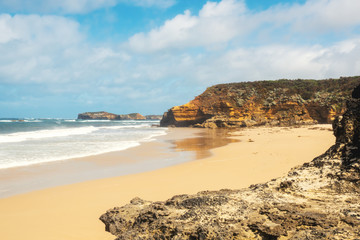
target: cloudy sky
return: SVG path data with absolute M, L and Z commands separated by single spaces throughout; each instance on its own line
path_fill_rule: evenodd
M 74 118 L 81 112 L 102 110 L 117 113 L 139 112 L 143 114 L 161 114 L 170 107 L 186 103 L 201 93 L 209 86 L 220 83 L 261 80 L 309 78 L 316 79 L 360 75 L 360 0 L 234 0 L 79 0 L 0 0 L 0 117 L 51 117 Z

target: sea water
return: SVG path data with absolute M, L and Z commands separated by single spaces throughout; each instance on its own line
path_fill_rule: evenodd
M 166 135 L 166 129 L 153 126 L 159 124 L 159 120 L 85 120 L 63 119 L 0 119 L 0 169 L 31 165 L 49 162 L 89 156 L 115 151 L 119 151 L 140 145 L 143 142 L 152 141 L 156 136 Z

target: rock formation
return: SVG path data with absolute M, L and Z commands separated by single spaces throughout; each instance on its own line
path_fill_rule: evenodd
M 264 184 L 253 185 L 246 189 L 238 190 L 205 191 L 194 195 L 182 195 L 176 196 L 164 202 L 152 202 L 135 198 L 127 205 L 109 210 L 99 218 L 110 232 L 119 239 L 263 239 L 307 239 L 311 240 L 320 239 L 360 239 L 360 153 L 359 149 L 360 139 L 360 90 L 356 89 L 353 94 L 354 98 L 346 102 L 347 109 L 342 117 L 337 117 L 333 123 L 333 127 L 336 143 L 329 150 L 309 163 L 293 169 L 284 177 L 272 180 Z
M 118 115 L 118 120 L 145 120 L 146 118 L 142 115 L 138 113 L 130 113 L 132 114 Z
M 345 110 L 345 103 L 354 87 L 360 84 L 360 77 L 350 77 L 346 78 L 325 80 L 289 80 L 267 81 L 252 82 L 225 84 L 216 85 L 207 89 L 206 91 L 188 103 L 183 105 L 174 107 L 164 113 L 160 126 L 166 126 L 186 127 L 188 126 L 216 128 L 217 127 L 239 127 L 265 125 L 287 125 L 321 123 L 331 123 L 335 117 L 341 115 Z
M 135 113 L 120 115 L 115 114 L 102 111 L 100 112 L 90 112 L 82 113 L 78 114 L 78 119 L 87 120 L 145 120 L 146 118 L 142 115 L 138 113 Z
M 117 117 L 117 115 L 115 114 L 102 111 L 100 112 L 87 112 L 78 114 L 78 119 L 87 120 L 115 120 Z
M 162 115 L 147 115 L 144 117 L 148 120 L 161 120 L 162 119 Z

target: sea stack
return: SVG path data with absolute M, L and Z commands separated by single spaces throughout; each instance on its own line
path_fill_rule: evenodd
M 360 136 L 360 93 L 358 88 L 353 91 L 353 97 L 346 102 L 346 112 L 340 117 L 336 117 L 333 123 L 333 129 L 336 140 L 335 144 L 322 155 L 310 162 L 291 170 L 286 176 L 275 179 L 263 184 L 253 185 L 246 189 L 236 190 L 204 191 L 194 195 L 180 195 L 163 202 L 150 202 L 135 197 L 128 205 L 111 209 L 101 216 L 100 220 L 105 224 L 107 230 L 119 239 L 315 239 L 360 239 L 360 156 L 359 152 Z

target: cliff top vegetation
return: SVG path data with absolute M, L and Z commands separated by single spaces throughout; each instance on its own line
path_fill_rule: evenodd
M 314 98 L 317 92 L 324 92 L 337 93 L 344 96 L 350 96 L 352 91 L 354 87 L 360 83 L 360 76 L 355 76 L 351 77 L 342 77 L 338 79 L 314 80 L 306 80 L 302 79 L 292 80 L 287 79 L 273 80 L 262 81 L 244 82 L 221 84 L 215 85 L 209 88 L 205 91 L 220 91 L 224 89 L 228 90 L 233 88 L 236 89 L 241 89 L 239 88 L 248 89 L 255 88 L 258 93 L 265 93 L 272 90 L 279 88 L 287 89 L 287 92 L 289 95 L 298 94 L 305 100 L 309 99 Z

